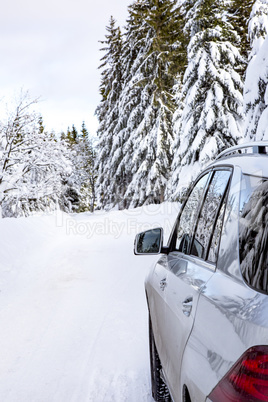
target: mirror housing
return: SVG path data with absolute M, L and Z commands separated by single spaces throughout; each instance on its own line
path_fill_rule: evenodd
M 157 228 L 149 230 L 140 233 L 136 235 L 134 246 L 134 254 L 137 255 L 155 255 L 159 254 L 164 251 L 163 250 L 162 243 L 163 245 L 163 229 L 161 228 Z

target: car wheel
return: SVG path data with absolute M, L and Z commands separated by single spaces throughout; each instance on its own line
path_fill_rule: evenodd
M 162 368 L 159 356 L 156 348 L 151 322 L 149 318 L 149 332 L 150 354 L 150 361 L 151 375 L 152 395 L 155 401 L 160 402 L 171 402 L 171 398 L 167 387 L 161 376 L 161 370 Z

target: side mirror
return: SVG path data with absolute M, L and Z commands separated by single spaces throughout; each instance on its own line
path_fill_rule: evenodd
M 161 228 L 155 228 L 157 229 L 152 229 L 138 234 L 135 239 L 134 248 L 134 254 L 137 255 L 153 255 L 161 253 L 163 240 L 163 229 Z

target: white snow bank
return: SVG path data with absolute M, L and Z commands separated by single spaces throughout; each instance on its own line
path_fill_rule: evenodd
M 165 226 L 167 238 L 179 208 L 174 204 L 167 203 L 126 211 L 101 212 L 70 215 L 62 214 L 38 217 L 0 220 L 0 236 L 1 240 L 0 259 L 0 400 L 7 402 L 71 402 L 151 401 L 148 352 L 147 313 L 143 282 L 150 265 L 156 257 L 138 257 L 133 255 L 133 241 L 136 233 L 153 226 Z

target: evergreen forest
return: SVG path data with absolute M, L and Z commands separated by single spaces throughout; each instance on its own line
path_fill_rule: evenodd
M 37 100 L 32 100 L 27 93 L 22 93 L 0 123 L 0 210 L 2 217 L 27 216 L 35 212 L 48 211 L 59 209 L 66 212 L 94 211 L 94 209 L 129 208 L 166 201 L 181 201 L 189 184 L 194 180 L 202 168 L 226 148 L 244 141 L 268 140 L 268 0 L 135 0 L 128 6 L 128 16 L 124 27 L 119 27 L 113 15 L 107 23 L 106 34 L 100 41 L 100 102 L 96 109 L 99 126 L 97 132 L 97 144 L 93 141 L 84 123 L 78 129 L 74 126 L 58 135 L 46 131 L 42 117 L 34 111 Z
M 187 188 L 203 167 L 225 148 L 247 140 L 268 139 L 267 122 L 267 73 L 268 63 L 258 56 L 267 49 L 268 15 L 268 0 L 180 0 L 136 0 L 128 8 L 128 17 L 123 33 L 112 16 L 109 22 L 106 36 L 102 43 L 101 76 L 100 91 L 102 98 L 96 112 L 99 120 L 98 136 L 99 140 L 96 163 L 97 174 L 96 189 L 98 208 L 122 208 L 135 207 L 151 203 L 160 203 L 166 200 L 181 200 Z

